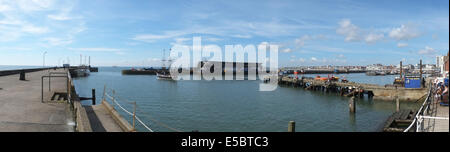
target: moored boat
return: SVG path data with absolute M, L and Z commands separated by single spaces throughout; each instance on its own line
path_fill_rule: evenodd
M 157 79 L 162 80 L 174 80 L 172 74 L 171 76 L 169 72 L 169 74 L 165 73 L 156 73 Z

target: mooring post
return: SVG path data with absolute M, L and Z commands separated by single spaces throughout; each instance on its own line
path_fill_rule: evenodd
M 20 70 L 20 75 L 19 80 L 20 80 L 24 81 L 25 79 L 25 72 L 23 69 L 21 72 Z
M 398 97 L 396 99 L 396 112 L 399 112 L 400 110 L 400 101 Z
M 422 65 L 422 60 L 420 60 L 419 68 L 420 78 L 420 87 L 423 88 L 422 81 L 423 76 Z
M 96 103 L 95 89 L 92 89 L 92 105 L 95 105 Z
M 349 103 L 349 109 L 350 113 L 355 113 L 356 112 L 356 108 L 354 96 L 350 98 Z
M 295 121 L 289 121 L 288 128 L 288 132 L 295 132 Z

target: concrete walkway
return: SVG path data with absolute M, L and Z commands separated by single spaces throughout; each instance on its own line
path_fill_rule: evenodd
M 98 104 L 100 105 L 86 106 L 85 107 L 91 126 L 93 132 L 123 132 L 123 131 L 120 127 L 114 120 L 111 115 L 102 104 Z
M 19 81 L 19 74 L 0 77 L 0 103 L 0 132 L 6 132 L 4 131 L 13 132 L 70 132 L 74 131 L 74 124 L 72 115 L 68 104 L 64 103 L 41 103 L 41 77 L 48 74 L 48 70 L 29 73 L 26 73 L 26 81 Z M 66 78 L 52 78 L 51 85 L 53 91 L 48 92 L 48 79 L 45 79 L 44 84 L 45 91 L 44 94 L 45 100 L 49 100 L 55 91 L 60 92 L 66 92 L 67 87 Z M 49 70 L 52 72 L 67 72 L 61 68 L 57 70 Z
M 448 121 L 449 115 L 449 107 L 447 106 L 442 106 L 438 103 L 432 103 L 430 106 L 430 113 L 427 115 L 431 117 L 447 118 L 447 120 L 441 119 L 424 119 L 424 131 L 429 132 L 449 132 L 449 119 Z

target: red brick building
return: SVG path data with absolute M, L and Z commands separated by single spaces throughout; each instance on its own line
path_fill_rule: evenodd
M 444 64 L 444 69 L 448 74 L 449 70 L 449 65 L 450 67 L 449 62 L 449 53 L 446 54 L 448 55 L 444 57 L 444 61 L 445 65 Z

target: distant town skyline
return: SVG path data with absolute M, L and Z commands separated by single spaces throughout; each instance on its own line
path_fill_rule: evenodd
M 104 0 L 85 1 L 81 0 L 0 0 L 0 65 L 42 65 L 45 51 L 45 65 L 55 65 L 69 62 L 78 66 L 80 59 L 80 54 L 91 57 L 91 64 L 98 66 L 161 66 L 160 61 L 163 57 L 163 48 L 167 51 L 175 44 L 192 45 L 192 37 L 202 37 L 202 45 L 214 44 L 219 46 L 241 44 L 241 45 L 266 43 L 279 45 L 279 67 L 319 65 L 367 65 L 379 63 L 386 65 L 397 65 L 401 60 L 406 64 L 418 64 L 421 58 L 424 64 L 436 64 L 436 56 L 446 55 L 449 50 L 449 0 L 425 1 L 398 0 L 362 1 L 345 0 L 333 1 L 324 0 L 304 1 L 213 1 L 146 1 L 142 0 L 130 1 L 120 0 L 116 1 Z

